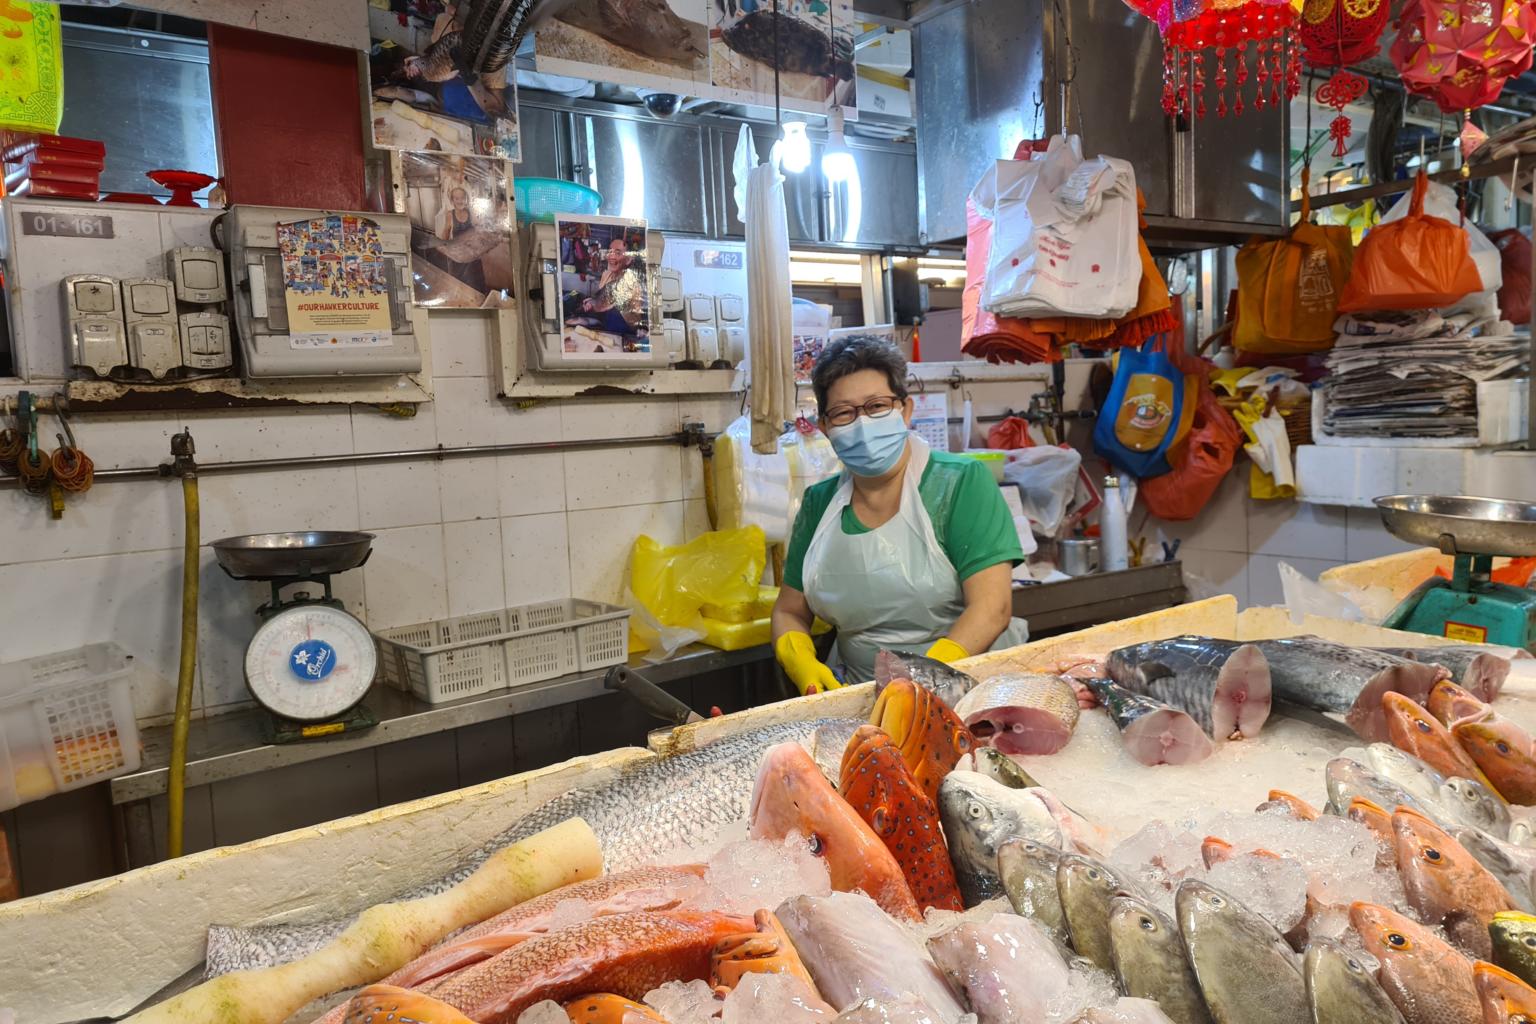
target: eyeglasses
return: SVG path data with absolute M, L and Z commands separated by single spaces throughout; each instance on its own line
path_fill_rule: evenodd
M 903 400 L 893 396 L 878 396 L 868 400 L 861 405 L 842 405 L 827 411 L 822 417 L 828 425 L 836 427 L 845 426 L 854 422 L 861 413 L 868 418 L 877 419 L 889 415 Z

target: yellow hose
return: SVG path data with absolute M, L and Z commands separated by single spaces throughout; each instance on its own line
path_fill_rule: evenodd
M 185 515 L 180 660 L 168 784 L 168 820 L 167 853 L 170 858 L 180 857 L 183 853 L 185 773 L 196 663 L 198 595 L 200 570 L 199 558 L 200 526 L 198 488 L 196 475 L 189 472 L 182 477 Z

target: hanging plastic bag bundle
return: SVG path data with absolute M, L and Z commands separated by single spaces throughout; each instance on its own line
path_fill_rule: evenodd
M 1422 309 L 1449 306 L 1482 289 L 1482 282 L 1470 254 L 1469 236 L 1461 227 L 1444 219 L 1426 214 L 1423 206 L 1428 177 L 1421 171 L 1416 179 L 1408 211 L 1402 219 L 1381 224 L 1367 234 L 1355 257 L 1339 306 L 1340 312 L 1352 313 L 1404 309 Z
M 1333 347 L 1339 298 L 1350 275 L 1353 253 L 1350 229 L 1344 226 L 1323 226 L 1311 222 L 1310 170 L 1303 167 L 1301 179 L 1302 198 L 1299 222 L 1286 237 L 1278 239 L 1251 238 L 1236 255 L 1239 309 L 1233 333 L 1233 346 L 1240 351 L 1267 354 L 1291 354 L 1323 351 Z
M 1194 376 L 1181 373 L 1162 348 L 1162 335 L 1150 339 L 1140 347 L 1121 349 L 1114 358 L 1114 377 L 1104 404 L 1099 411 L 1093 434 L 1094 451 L 1116 468 L 1141 480 L 1172 471 L 1166 453 L 1188 435 L 1194 417 L 1198 383 Z

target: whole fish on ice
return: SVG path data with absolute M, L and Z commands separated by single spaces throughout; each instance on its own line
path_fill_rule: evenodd
M 1069 742 L 1079 717 L 1079 707 L 1072 685 L 1060 677 L 1051 675 L 1004 675 L 987 679 L 959 700 L 953 709 L 979 743 L 991 745 L 1004 754 L 1035 755 L 1055 754 Z
M 1474 983 L 1483 1011 L 1483 1024 L 1525 1024 L 1536 1019 L 1536 990 L 1515 975 L 1492 964 L 1485 962 L 1474 964 Z
M 1354 798 L 1363 798 L 1383 808 L 1394 808 L 1401 805 L 1423 809 L 1422 803 L 1398 783 L 1354 760 L 1344 757 L 1335 757 L 1325 764 L 1325 779 L 1328 796 L 1328 813 L 1344 816 Z
M 1365 951 L 1379 962 L 1378 981 L 1408 1024 L 1475 1024 L 1480 1018 L 1479 1001 L 1473 982 L 1472 961 L 1429 929 L 1385 907 L 1359 902 L 1350 905 L 1350 921 L 1362 940 Z
M 1492 950 L 1492 962 L 1512 973 L 1528 984 L 1536 985 L 1536 915 L 1515 911 L 1505 911 L 1495 915 L 1489 927 Z
M 1378 846 L 1375 862 L 1378 869 L 1396 869 L 1396 841 L 1391 819 L 1391 813 L 1369 799 L 1356 796 L 1349 801 L 1345 816 L 1366 826 L 1372 834 Z
M 411 899 L 443 892 L 465 878 L 492 853 L 573 816 L 586 820 L 600 839 L 607 872 L 618 872 L 656 862 L 669 851 L 704 846 L 715 841 L 722 831 L 745 820 L 761 756 L 772 745 L 787 741 L 807 742 L 818 727 L 846 720 L 830 718 L 770 725 L 714 742 L 696 751 L 622 765 L 610 782 L 589 788 L 571 790 L 546 802 L 467 856 L 458 870 L 434 881 L 374 902 Z M 209 927 L 205 971 L 210 978 L 235 970 L 274 966 L 307 956 L 336 937 L 355 919 L 354 915 L 308 924 Z
M 1490 954 L 1487 926 L 1497 912 L 1512 909 L 1512 903 L 1502 884 L 1450 835 L 1422 813 L 1408 808 L 1398 808 L 1392 815 L 1398 867 L 1410 905 L 1425 922 L 1443 927 L 1452 940 L 1481 960 Z
M 1463 825 L 1478 828 L 1500 836 L 1507 834 L 1510 818 L 1508 807 L 1492 789 L 1473 778 L 1448 778 L 1425 762 L 1411 754 L 1389 744 L 1377 743 L 1366 748 L 1367 762 L 1373 770 L 1406 790 L 1429 816 L 1444 826 Z M 1383 803 L 1384 807 L 1396 806 Z
M 1140 896 L 1123 895 L 1111 899 L 1109 927 L 1115 972 L 1122 990 L 1130 996 L 1154 1000 L 1175 1024 L 1210 1024 L 1211 1019 L 1194 973 L 1186 959 L 1182 938 L 1175 923 Z
M 1310 944 L 1304 958 L 1303 973 L 1312 1024 L 1403 1024 L 1402 1015 L 1375 978 L 1374 973 L 1357 957 L 1334 942 L 1318 938 Z
M 1456 841 L 1499 881 L 1512 902 L 1514 909 L 1526 913 L 1536 913 L 1536 851 L 1508 843 L 1477 828 L 1458 826 L 1447 830 Z
M 1458 724 L 1485 719 L 1494 714 L 1492 707 L 1464 688 L 1448 680 L 1441 680 L 1434 685 L 1426 702 L 1426 706 L 1430 712 L 1441 724 L 1450 729 Z
M 1523 805 L 1536 804 L 1536 756 L 1529 734 L 1507 720 L 1495 717 L 1490 719 L 1458 724 L 1453 730 L 1454 738 L 1500 795 L 1511 803 Z
M 1009 788 L 1020 789 L 1035 787 L 1040 784 L 1014 759 L 990 746 L 980 746 L 961 758 L 955 767 L 960 770 L 973 771 L 987 776 Z
M 1271 674 L 1264 655 L 1254 645 L 1194 636 L 1183 636 L 1168 640 L 1154 641 L 1112 651 L 1105 664 L 1113 680 L 1131 691 L 1155 698 L 1191 715 L 1213 740 L 1221 741 L 1236 736 L 1248 738 L 1258 735 L 1271 710 Z
M 1485 703 L 1492 702 L 1500 694 L 1511 667 L 1510 659 L 1488 649 L 1486 645 L 1453 645 L 1413 648 L 1372 648 L 1378 652 L 1412 661 L 1443 666 L 1457 683 Z
M 940 815 L 963 901 L 968 907 L 1006 894 L 998 870 L 998 856 L 1001 846 L 1010 839 L 1025 838 L 1059 849 L 1063 844 L 1062 829 L 1049 808 L 1026 790 L 1012 790 L 978 773 L 953 771 L 944 779 L 938 800 Z
M 1058 863 L 1057 878 L 1063 911 L 1073 949 L 1100 969 L 1113 974 L 1115 970 L 1110 922 L 1112 900 L 1121 895 L 1140 895 L 1128 877 L 1098 860 L 1074 854 L 1065 854 Z
M 1273 810 L 1279 810 L 1301 821 L 1315 821 L 1321 812 L 1304 799 L 1283 790 L 1272 789 L 1268 792 L 1266 801 L 1255 810 L 1261 813 Z
M 702 980 L 708 977 L 711 953 L 720 941 L 755 929 L 752 919 L 714 913 L 672 911 L 663 913 L 640 912 L 606 916 L 530 939 L 488 960 L 423 987 L 424 993 L 453 1007 L 480 1024 L 513 1024 L 526 1008 L 547 999 L 559 1002 L 593 992 L 607 992 L 635 1000 L 669 980 Z
M 1477 766 L 1461 747 L 1451 733 L 1422 705 L 1401 694 L 1390 691 L 1382 695 L 1383 712 L 1391 742 L 1394 746 L 1418 758 L 1447 777 L 1481 778 Z
M 1043 927 L 1060 946 L 1069 947 L 1070 939 L 1057 880 L 1057 872 L 1062 854 L 1057 848 L 1029 839 L 1018 838 L 1005 841 L 998 851 L 998 868 L 1003 887 L 1010 904 L 1018 915 L 1034 920 Z
M 839 792 L 851 807 L 864 820 L 896 859 L 921 910 L 934 906 L 955 912 L 963 909 L 957 883 L 940 823 L 937 807 L 916 782 L 891 738 L 875 726 L 863 725 L 848 744 L 841 766 Z
M 893 1000 L 909 994 L 918 998 L 935 1016 L 939 1024 L 956 1024 L 965 1011 L 939 970 L 905 930 L 862 894 L 835 892 L 827 896 L 796 896 L 782 903 L 776 913 L 813 978 L 821 996 L 841 1013 L 871 998 Z
M 1426 700 L 1434 683 L 1450 674 L 1442 666 L 1415 662 L 1380 652 L 1335 643 L 1310 636 L 1257 641 L 1256 645 L 1267 660 L 1275 699 L 1319 711 L 1344 714 L 1348 725 L 1369 743 L 1389 740 L 1382 708 L 1382 694 L 1391 691 L 1401 693 L 1420 704 Z
M 1086 684 L 1119 729 L 1126 751 L 1139 763 L 1151 766 L 1161 764 L 1184 764 L 1202 761 L 1214 751 L 1214 745 L 1204 729 L 1187 713 L 1146 695 L 1134 692 L 1108 679 L 1089 679 Z
M 954 768 L 960 757 L 974 749 L 975 741 L 964 724 L 949 706 L 933 693 L 907 680 L 896 680 L 879 692 L 869 722 L 888 734 L 899 748 L 914 778 L 931 799 L 936 798 L 941 780 Z
M 922 916 L 898 861 L 859 815 L 832 787 L 803 747 L 788 741 L 765 752 L 752 792 L 749 833 L 752 839 L 783 840 L 793 833 L 805 838 L 813 853 L 827 862 L 832 887 L 840 891 L 863 891 L 875 899 L 883 909 L 900 919 L 917 920 Z
M 1219 1024 L 1295 1024 L 1309 1018 L 1304 982 L 1298 959 L 1282 935 L 1270 923 L 1228 894 L 1196 879 L 1184 879 L 1175 893 L 1176 915 L 1185 950 L 1213 1021 Z
M 1053 1003 L 1066 995 L 1070 981 L 1069 970 L 1052 940 L 1033 922 L 1013 914 L 997 914 L 984 921 L 965 920 L 927 941 L 931 958 L 953 985 L 965 993 L 967 1001 L 984 1024 L 998 1024 L 1044 1020 Z
M 920 655 L 883 650 L 876 653 L 874 669 L 877 693 L 882 692 L 889 683 L 901 679 L 910 681 L 936 695 L 952 708 L 968 693 L 978 685 L 976 678 L 943 662 Z

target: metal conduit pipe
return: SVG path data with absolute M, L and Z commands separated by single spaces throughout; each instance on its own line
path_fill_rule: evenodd
M 359 464 L 497 455 L 509 455 L 666 445 L 690 446 L 706 438 L 702 423 L 686 423 L 680 431 L 670 434 L 635 437 L 424 448 L 372 453 L 357 453 L 232 461 L 217 463 L 198 463 L 197 471 L 200 476 L 222 473 L 247 472 L 301 467 L 355 465 Z M 155 466 L 97 469 L 94 475 L 95 482 L 114 480 L 159 478 L 177 475 L 174 466 L 168 463 Z

